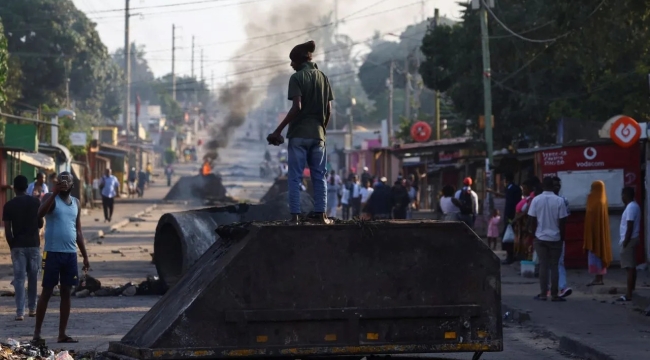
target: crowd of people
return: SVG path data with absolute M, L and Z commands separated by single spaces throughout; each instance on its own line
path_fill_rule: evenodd
M 565 230 L 567 218 L 570 214 L 570 205 L 567 199 L 559 194 L 562 187 L 561 179 L 557 177 L 546 177 L 541 181 L 533 176 L 524 181 L 521 186 L 517 185 L 512 174 L 505 174 L 505 193 L 491 192 L 505 198 L 503 230 L 499 231 L 501 219 L 498 211 L 494 210 L 488 222 L 488 244 L 495 249 L 498 237 L 501 237 L 502 247 L 508 254 L 504 264 L 509 264 L 517 260 L 531 260 L 538 264 L 538 273 L 540 284 L 540 293 L 534 297 L 538 300 L 564 301 L 573 291 L 567 284 L 566 271 L 564 264 L 565 248 Z M 583 247 L 588 259 L 588 271 L 595 276 L 588 286 L 604 285 L 603 279 L 612 260 L 612 252 L 607 195 L 604 181 L 594 181 L 586 201 L 583 240 Z M 631 301 L 636 285 L 636 271 L 635 250 L 639 241 L 641 217 L 640 207 L 635 200 L 635 189 L 626 186 L 621 192 L 622 202 L 626 205 L 621 220 L 618 239 L 621 267 L 627 271 L 627 292 L 617 300 L 624 302 Z
M 33 184 L 29 184 L 26 176 L 20 175 L 13 180 L 14 197 L 3 206 L 3 218 L 6 240 L 10 248 L 13 267 L 16 310 L 15 321 L 24 321 L 25 305 L 28 309 L 28 317 L 36 317 L 33 344 L 39 346 L 45 344 L 40 333 L 49 301 L 58 285 L 60 292 L 60 319 L 57 343 L 74 343 L 78 341 L 66 334 L 66 329 L 70 312 L 72 288 L 78 285 L 79 279 L 77 260 L 77 249 L 83 258 L 83 270 L 87 271 L 90 267 L 80 223 L 81 207 L 79 200 L 70 195 L 74 186 L 73 175 L 67 171 L 50 178 L 52 182 L 49 186 L 44 183 L 45 175 L 40 173 Z M 39 271 L 42 271 L 42 292 L 37 302 L 37 284 Z M 41 228 L 45 228 L 43 252 L 41 258 L 41 240 L 39 233 Z M 107 183 L 103 189 L 112 189 L 112 183 Z M 27 281 L 27 294 L 25 294 L 25 281 Z
M 365 166 L 360 176 L 351 171 L 350 175 L 343 180 L 333 169 L 327 177 L 327 213 L 329 217 L 337 217 L 338 210 L 341 210 L 341 219 L 346 220 L 357 218 L 378 220 L 385 219 L 411 219 L 412 211 L 417 207 L 418 191 L 416 176 L 412 175 L 407 179 L 400 175 L 393 185 L 389 185 L 386 177 L 372 176 Z

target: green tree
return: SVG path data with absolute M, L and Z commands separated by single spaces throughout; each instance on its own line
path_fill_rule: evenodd
M 111 84 L 110 79 L 116 75 L 107 50 L 101 41 L 94 24 L 81 12 L 76 8 L 71 0 L 25 0 L 4 2 L 0 9 L 5 26 L 4 33 L 8 40 L 8 49 L 11 56 L 18 58 L 22 75 L 20 97 L 16 100 L 28 106 L 35 107 L 46 104 L 59 108 L 65 104 L 67 79 L 70 79 L 69 89 L 71 98 L 79 111 L 88 113 L 97 118 L 101 118 L 102 105 Z
M 507 30 L 490 15 L 489 22 L 491 61 L 492 102 L 495 119 L 495 141 L 498 146 L 507 146 L 522 135 L 545 143 L 554 140 L 555 120 L 565 117 L 603 122 L 611 116 L 623 113 L 639 119 L 647 118 L 650 113 L 650 105 L 647 101 L 647 76 L 650 60 L 646 55 L 650 49 L 650 32 L 647 28 L 647 19 L 650 14 L 650 0 L 630 0 L 597 2 L 582 0 L 568 2 L 559 0 L 519 2 L 512 0 L 503 0 L 492 12 L 511 32 Z M 463 4 L 464 8 L 461 24 L 451 27 L 442 26 L 428 32 L 423 40 L 422 51 L 426 58 L 420 69 L 425 85 L 432 89 L 440 89 L 452 101 L 454 110 L 466 118 L 476 120 L 483 112 L 483 76 L 478 15 Z

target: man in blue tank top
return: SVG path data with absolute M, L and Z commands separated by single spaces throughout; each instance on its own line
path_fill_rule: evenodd
M 46 221 L 44 253 L 42 259 L 43 276 L 42 283 L 42 292 L 37 305 L 35 330 L 33 341 L 34 345 L 41 345 L 45 343 L 41 336 L 41 329 L 49 300 L 55 287 L 60 283 L 60 319 L 58 343 L 76 343 L 77 341 L 66 334 L 67 323 L 69 318 L 71 305 L 71 289 L 78 284 L 77 251 L 77 245 L 83 257 L 83 270 L 86 271 L 90 268 L 81 228 L 80 219 L 80 201 L 70 195 L 73 185 L 73 176 L 68 172 L 63 172 L 58 175 L 57 182 L 52 193 L 46 194 L 38 211 L 39 218 L 45 217 Z

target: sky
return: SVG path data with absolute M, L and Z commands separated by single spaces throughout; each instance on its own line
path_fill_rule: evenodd
M 191 75 L 191 47 L 193 35 L 195 39 L 195 75 L 200 76 L 200 52 L 202 47 L 204 55 L 204 76 L 209 85 L 213 74 L 215 84 L 224 84 L 229 74 L 234 74 L 243 61 L 257 64 L 271 60 L 261 55 L 257 59 L 253 54 L 236 59 L 232 57 L 242 53 L 242 47 L 253 45 L 246 39 L 251 35 L 262 37 L 266 34 L 283 33 L 268 39 L 261 38 L 254 44 L 261 51 L 260 46 L 271 48 L 257 54 L 267 53 L 277 47 L 273 61 L 284 60 L 276 57 L 287 49 L 296 44 L 309 39 L 309 35 L 304 33 L 306 23 L 318 23 L 319 17 L 334 9 L 335 0 L 131 0 L 130 41 L 145 45 L 146 57 L 155 75 L 161 76 L 171 72 L 172 23 L 176 26 L 176 72 L 180 75 Z M 339 33 L 348 35 L 355 41 L 362 41 L 369 38 L 377 31 L 384 33 L 394 32 L 398 34 L 407 26 L 423 19 L 423 10 L 426 17 L 433 17 L 434 8 L 440 9 L 441 16 L 459 18 L 458 0 L 339 0 L 338 10 L 339 18 L 348 19 L 339 26 Z M 73 0 L 76 6 L 95 22 L 101 39 L 111 52 L 124 46 L 124 12 L 125 0 Z M 288 19 L 296 19 L 286 13 L 298 14 L 299 18 L 294 28 Z M 296 4 L 302 1 L 304 6 L 296 12 Z M 355 47 L 354 52 L 364 51 L 361 44 Z

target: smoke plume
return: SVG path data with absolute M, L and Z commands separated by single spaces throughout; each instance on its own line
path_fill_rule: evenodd
M 240 48 L 234 58 L 234 71 L 228 78 L 230 85 L 221 89 L 218 98 L 218 104 L 220 111 L 219 119 L 212 124 L 208 131 L 210 139 L 205 145 L 206 156 L 216 160 L 218 156 L 218 149 L 226 147 L 235 129 L 243 125 L 249 112 L 262 101 L 267 92 L 270 80 L 279 75 L 286 74 L 286 85 L 290 75 L 293 71 L 290 67 L 289 52 L 296 45 L 311 39 L 316 40 L 317 52 L 322 51 L 323 44 L 319 44 L 319 36 L 325 27 L 322 20 L 333 11 L 332 4 L 323 1 L 299 0 L 297 1 L 286 1 L 280 6 L 261 6 L 249 6 L 242 8 L 242 17 L 247 20 L 245 29 L 248 40 L 246 44 Z M 272 89 L 285 93 L 287 85 Z M 345 5 L 349 5 L 354 2 L 350 0 Z

